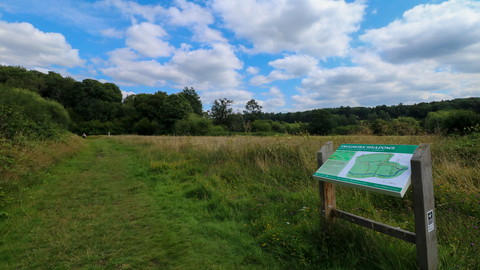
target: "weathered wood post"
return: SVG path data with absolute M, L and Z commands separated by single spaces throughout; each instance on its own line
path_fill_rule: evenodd
M 326 220 L 329 221 L 331 220 L 336 221 L 336 218 L 331 215 L 332 209 L 336 209 L 336 204 L 335 185 L 332 183 L 326 182 L 319 180 L 319 188 L 320 202 L 321 204 L 320 208 L 322 213 L 324 213 Z M 317 170 L 324 164 L 333 153 L 333 141 L 328 141 L 317 153 L 317 166 L 318 164 Z
M 419 269 L 425 270 L 438 269 L 438 254 L 434 199 L 432 169 L 430 148 L 430 144 L 420 144 L 413 154 L 411 161 L 411 180 L 412 184 L 414 205 L 415 225 L 415 229 L 417 252 L 417 260 Z

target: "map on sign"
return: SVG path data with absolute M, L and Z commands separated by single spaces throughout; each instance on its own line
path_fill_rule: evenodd
M 417 146 L 413 145 L 372 145 L 350 144 L 342 144 L 322 166 L 317 171 L 313 176 L 319 180 L 355 187 L 395 196 L 402 197 L 410 184 L 410 160 Z

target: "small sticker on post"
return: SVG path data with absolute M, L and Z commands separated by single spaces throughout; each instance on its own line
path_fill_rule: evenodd
M 427 220 L 428 228 L 428 232 L 430 232 L 434 230 L 434 222 L 433 209 L 427 212 Z

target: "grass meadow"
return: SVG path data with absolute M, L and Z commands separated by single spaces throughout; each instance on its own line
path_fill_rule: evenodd
M 333 141 L 335 150 L 341 143 L 382 144 L 408 144 L 431 143 L 431 148 L 438 233 L 440 266 L 444 269 L 480 269 L 480 194 L 479 139 L 475 137 L 407 136 L 396 137 L 352 136 L 317 137 L 307 136 L 245 137 L 156 137 L 122 136 L 113 139 L 126 145 L 135 145 L 152 173 L 160 175 L 154 187 L 162 194 L 171 194 L 173 204 L 178 203 L 174 198 L 183 197 L 189 201 L 181 206 L 190 208 L 201 221 L 198 230 L 212 240 L 212 244 L 231 238 L 238 238 L 238 250 L 248 249 L 255 252 L 250 259 L 265 263 L 272 259 L 285 269 L 321 268 L 328 269 L 414 269 L 416 265 L 415 245 L 365 229 L 341 220 L 331 226 L 320 221 L 318 183 L 311 178 L 316 168 L 316 153 L 325 142 Z M 337 185 L 337 207 L 342 210 L 414 232 L 413 201 L 411 187 L 403 199 Z
M 421 136 L 287 136 L 258 137 L 250 136 L 208 137 L 136 136 L 89 137 L 85 140 L 72 139 L 56 150 L 44 151 L 44 167 L 37 172 L 27 173 L 33 163 L 27 162 L 15 170 L 24 172 L 0 181 L 4 188 L 0 212 L 6 213 L 0 218 L 0 268 L 5 269 L 416 269 L 416 249 L 414 245 L 341 220 L 329 225 L 320 218 L 318 184 L 312 177 L 317 168 L 316 153 L 327 141 L 333 141 L 335 150 L 341 143 L 378 144 L 408 144 L 431 143 L 438 238 L 440 269 L 480 269 L 480 137 L 474 134 L 467 137 Z M 337 208 L 405 230 L 414 231 L 413 200 L 410 187 L 403 199 L 336 185 Z M 63 156 L 62 160 L 46 158 L 56 153 Z M 73 149 L 74 156 L 66 149 Z

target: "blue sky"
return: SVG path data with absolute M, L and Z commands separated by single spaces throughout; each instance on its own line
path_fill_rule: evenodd
M 196 88 L 207 111 L 213 100 L 225 97 L 235 100 L 235 109 L 242 109 L 248 100 L 255 99 L 263 106 L 263 110 L 273 112 L 302 111 L 311 109 L 345 106 L 366 106 L 406 104 L 480 96 L 480 1 L 395 1 L 257 0 L 178 0 L 174 1 L 74 0 L 0 0 L 0 65 L 19 65 L 44 72 L 52 70 L 79 80 L 89 78 L 116 83 L 126 93 L 178 92 L 186 86 Z

